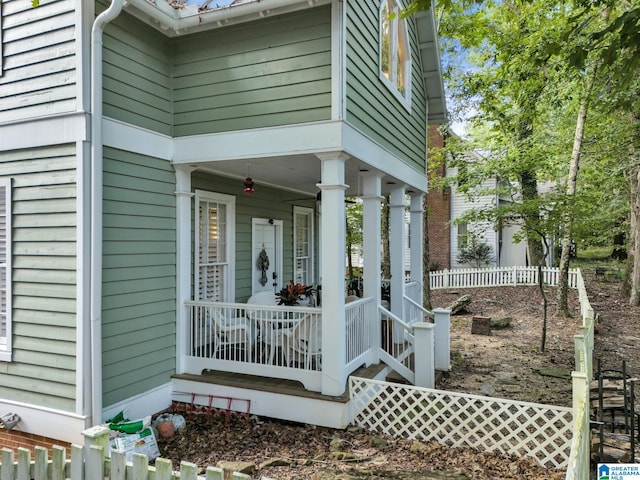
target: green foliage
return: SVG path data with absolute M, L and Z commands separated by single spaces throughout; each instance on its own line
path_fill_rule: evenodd
M 495 260 L 492 247 L 488 244 L 484 242 L 476 235 L 472 234 L 468 234 L 467 242 L 459 249 L 458 259 L 458 263 L 463 264 L 469 264 L 477 268 L 487 266 Z
M 347 203 L 345 207 L 346 215 L 346 225 L 347 243 L 353 245 L 357 245 L 361 246 L 363 242 L 363 204 L 357 197 L 347 197 Z
M 504 200 L 490 208 L 468 213 L 468 220 L 485 220 L 497 226 L 503 222 L 524 221 L 524 235 L 533 240 L 562 235 L 564 219 L 571 218 L 571 236 L 580 243 L 610 245 L 615 234 L 628 230 L 629 200 L 629 172 L 639 161 L 629 152 L 640 151 L 637 137 L 640 106 L 640 77 L 638 69 L 639 21 L 638 7 L 627 0 L 616 2 L 605 0 L 568 0 L 555 4 L 542 0 L 519 0 L 511 2 L 483 1 L 481 5 L 466 0 L 437 4 L 440 11 L 445 83 L 453 99 L 449 104 L 453 119 L 466 117 L 473 112 L 467 138 L 449 138 L 439 160 L 458 168 L 459 176 L 440 182 L 439 188 L 455 182 L 458 192 L 470 200 L 481 195 L 494 195 Z M 588 98 L 589 110 L 581 153 L 580 168 L 575 198 L 566 195 L 566 181 L 572 150 L 578 107 L 586 94 L 586 80 L 589 74 L 597 76 L 592 96 Z M 471 164 L 464 153 L 482 150 L 484 158 Z M 546 194 L 536 195 L 537 186 L 551 185 Z M 431 4 L 424 2 L 410 2 L 408 9 Z M 498 179 L 494 187 L 486 188 L 485 180 Z

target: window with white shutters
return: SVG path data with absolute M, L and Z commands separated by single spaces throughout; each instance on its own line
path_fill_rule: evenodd
M 313 210 L 309 208 L 298 207 L 294 207 L 294 265 L 295 271 L 294 276 L 296 282 L 308 285 L 313 284 Z
M 0 361 L 11 361 L 12 320 L 11 315 L 11 235 L 11 179 L 0 179 Z
M 198 300 L 225 302 L 234 300 L 232 267 L 234 263 L 233 237 L 235 229 L 235 218 L 234 197 L 226 195 L 197 191 L 196 196 L 198 211 L 197 219 L 196 254 L 197 275 L 196 284 L 196 295 Z

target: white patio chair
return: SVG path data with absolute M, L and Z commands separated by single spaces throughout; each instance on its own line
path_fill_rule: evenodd
M 226 317 L 220 309 L 215 309 L 211 317 L 216 337 L 214 341 L 215 345 L 213 356 L 214 358 L 220 352 L 234 347 L 243 349 L 245 353 L 245 357 L 250 356 L 257 333 L 255 327 L 250 320 L 244 317 L 231 316 Z M 225 357 L 226 360 L 233 359 Z
M 253 320 L 258 324 L 259 332 L 259 340 L 262 344 L 264 348 L 264 356 L 269 364 L 274 364 L 275 356 L 277 350 L 283 346 L 281 342 L 283 329 L 277 327 L 281 320 L 276 320 L 273 312 L 266 311 L 262 313 L 249 309 L 248 317 Z M 263 291 L 252 295 L 247 301 L 247 305 L 252 305 L 277 306 L 277 298 L 272 291 Z
M 247 304 L 252 305 L 260 305 L 273 306 L 277 305 L 277 298 L 273 291 L 263 291 L 254 294 L 247 300 Z
M 312 315 L 306 315 L 291 329 L 282 332 L 282 337 L 281 341 L 284 351 L 287 365 L 291 366 L 295 361 L 298 365 L 302 365 L 305 369 L 310 370 L 314 359 L 317 369 L 321 369 L 322 326 L 321 317 L 314 314 Z

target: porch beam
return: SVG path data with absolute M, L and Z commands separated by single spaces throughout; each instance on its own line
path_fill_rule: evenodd
M 403 304 L 405 267 L 404 262 L 405 258 L 404 238 L 405 240 L 405 222 L 404 218 L 405 208 L 405 188 L 402 184 L 401 186 L 394 186 L 390 192 L 389 209 L 390 207 L 390 230 L 389 234 L 390 254 L 390 264 L 391 277 L 390 282 L 391 290 L 390 294 L 391 298 L 391 312 L 400 318 L 403 318 Z
M 368 316 L 373 320 L 370 324 L 372 329 L 370 333 L 372 345 L 370 364 L 379 362 L 379 348 L 381 344 L 381 333 L 378 306 L 381 302 L 381 217 L 381 205 L 383 198 L 381 191 L 382 173 L 369 171 L 361 172 L 363 179 L 363 281 L 364 296 L 373 298 Z
M 348 156 L 341 151 L 317 155 L 321 162 L 321 183 L 317 185 L 321 190 L 322 206 L 321 229 L 321 257 L 323 262 L 321 283 L 322 289 L 322 393 L 328 395 L 341 395 L 346 390 L 346 350 L 344 301 L 345 297 L 345 279 L 346 257 L 345 239 L 346 235 L 345 218 L 345 163 Z
M 410 280 L 422 284 L 424 279 L 423 272 L 423 193 L 411 192 L 410 195 L 410 260 Z
M 191 228 L 192 224 L 191 213 L 191 205 L 194 194 L 191 190 L 191 173 L 196 169 L 186 165 L 174 165 L 176 173 L 176 226 L 177 230 L 176 249 L 176 322 L 176 372 L 181 374 L 185 372 L 184 359 L 187 354 L 186 347 L 186 341 L 188 333 L 189 317 L 185 302 L 192 299 L 191 294 L 192 279 L 191 274 L 192 255 L 191 240 Z

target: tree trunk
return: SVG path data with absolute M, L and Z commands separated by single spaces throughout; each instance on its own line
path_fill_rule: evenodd
M 535 234 L 541 216 L 537 212 L 529 214 L 524 220 L 527 238 L 527 244 L 529 256 L 529 264 L 533 266 L 543 265 L 545 260 L 544 250 L 542 242 Z M 537 184 L 537 180 L 534 173 L 530 171 L 522 171 L 519 178 L 522 190 L 523 203 L 535 201 L 538 197 Z
M 562 247 L 560 264 L 559 269 L 559 280 L 557 292 L 557 296 L 558 310 L 565 316 L 570 316 L 570 312 L 568 306 L 568 278 L 570 259 L 570 251 L 572 238 L 573 216 L 573 207 L 576 191 L 577 178 L 587 115 L 589 100 L 593 83 L 596 74 L 596 70 L 592 71 L 587 80 L 587 85 L 580 103 L 578 115 L 576 123 L 573 146 L 569 169 L 569 176 L 567 181 L 566 194 L 568 198 L 567 207 L 563 215 L 563 224 L 564 230 L 562 240 Z
M 390 259 L 390 250 L 389 237 L 390 219 L 389 200 L 388 196 L 385 196 L 382 203 L 382 233 L 382 258 L 381 273 L 383 279 L 390 279 L 391 275 L 390 266 L 391 266 Z
M 640 127 L 639 123 L 640 118 L 636 113 L 630 116 L 630 121 L 633 125 L 635 134 L 630 145 L 630 162 L 631 166 L 629 174 L 630 186 L 630 223 L 627 266 L 625 280 L 622 290 L 628 292 L 630 305 L 636 306 L 640 305 L 640 233 L 637 228 L 640 228 Z
M 540 263 L 538 266 L 538 287 L 540 291 L 541 295 L 543 299 L 543 320 L 541 340 L 540 350 L 543 354 L 545 352 L 546 344 L 547 322 L 547 315 L 548 301 L 546 293 L 544 289 L 542 277 L 542 266 Z
M 347 264 L 348 276 L 350 282 L 354 277 L 353 264 L 352 257 L 353 253 L 352 246 L 351 242 L 348 242 L 346 246 L 347 250 Z
M 423 260 L 422 258 L 423 266 L 423 279 L 422 283 L 423 287 L 422 296 L 422 303 L 424 307 L 430 310 L 432 309 L 430 282 L 430 265 L 429 242 L 428 217 L 428 195 L 424 195 L 423 200 Z

